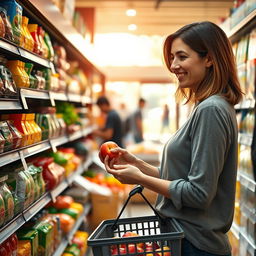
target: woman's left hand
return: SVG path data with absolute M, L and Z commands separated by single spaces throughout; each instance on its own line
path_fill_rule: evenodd
M 109 157 L 107 155 L 104 160 L 104 164 L 107 172 L 111 174 L 122 183 L 125 184 L 140 184 L 141 179 L 144 174 L 136 167 L 132 165 L 127 164 L 123 164 L 117 165 L 118 164 L 111 165 L 109 161 Z

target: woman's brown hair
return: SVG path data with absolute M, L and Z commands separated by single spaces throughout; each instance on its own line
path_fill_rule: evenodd
M 178 88 L 176 93 L 182 95 L 187 99 L 186 104 L 192 100 L 197 101 L 201 101 L 212 95 L 217 94 L 222 95 L 230 104 L 235 105 L 242 99 L 242 93 L 237 75 L 235 59 L 231 44 L 224 31 L 217 25 L 211 22 L 206 21 L 204 22 L 193 23 L 183 27 L 174 33 L 168 36 L 165 41 L 163 50 L 164 58 L 167 67 L 171 72 L 171 61 L 170 56 L 173 39 L 179 38 L 193 50 L 202 58 L 208 56 L 212 61 L 212 66 L 208 70 L 205 77 L 194 92 L 190 89 Z

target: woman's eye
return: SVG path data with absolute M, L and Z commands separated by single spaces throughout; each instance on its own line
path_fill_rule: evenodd
M 186 56 L 179 56 L 180 61 L 181 60 L 184 60 L 188 57 Z

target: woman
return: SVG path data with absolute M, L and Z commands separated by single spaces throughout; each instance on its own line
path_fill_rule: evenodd
M 195 103 L 195 108 L 186 122 L 165 145 L 161 162 L 160 169 L 148 164 L 121 148 L 113 149 L 119 154 L 118 158 L 111 160 L 107 157 L 103 159 L 107 172 L 113 174 L 121 183 L 138 184 L 159 193 L 156 203 L 156 209 L 162 216 L 174 218 L 180 223 L 184 231 L 185 238 L 182 244 L 182 255 L 196 256 L 205 255 L 231 255 L 231 248 L 226 234 L 230 228 L 233 219 L 237 163 L 237 125 L 234 107 L 242 98 L 242 94 L 237 77 L 235 63 L 231 45 L 224 32 L 216 25 L 210 22 L 201 22 L 187 25 L 167 37 L 164 44 L 164 59 L 169 70 L 176 75 L 179 84 L 177 94 L 186 97 L 186 103 L 191 102 Z

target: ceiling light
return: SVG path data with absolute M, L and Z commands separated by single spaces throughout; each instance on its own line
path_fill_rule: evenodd
M 135 24 L 132 24 L 128 25 L 128 30 L 133 31 L 135 31 L 137 29 L 137 25 Z
M 129 16 L 136 16 L 136 10 L 134 9 L 127 9 L 126 11 L 126 15 Z

